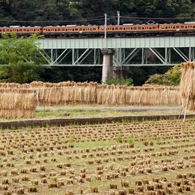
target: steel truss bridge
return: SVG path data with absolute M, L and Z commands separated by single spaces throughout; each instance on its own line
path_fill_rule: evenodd
M 170 37 L 166 36 L 164 37 L 152 37 L 110 38 L 69 38 L 65 39 L 59 38 L 39 39 L 40 46 L 43 50 L 42 54 L 46 60 L 45 66 L 102 66 L 103 59 L 103 55 L 100 51 L 104 48 L 114 49 L 115 53 L 113 57 L 113 66 L 116 67 L 145 66 L 172 66 L 180 64 L 182 62 L 191 61 L 195 61 L 195 36 L 186 36 Z

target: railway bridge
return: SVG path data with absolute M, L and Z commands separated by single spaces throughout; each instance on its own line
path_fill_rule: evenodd
M 119 37 L 107 38 L 103 37 L 97 38 L 51 38 L 39 39 L 40 46 L 44 51 L 43 55 L 46 61 L 45 66 L 101 66 L 107 63 L 109 64 L 107 68 L 110 69 L 113 64 L 113 69 L 117 77 L 120 77 L 127 70 L 132 66 L 172 66 L 180 64 L 182 62 L 191 61 L 195 61 L 195 36 L 157 36 L 155 37 L 141 36 L 139 37 Z M 110 72 L 106 68 L 106 72 Z

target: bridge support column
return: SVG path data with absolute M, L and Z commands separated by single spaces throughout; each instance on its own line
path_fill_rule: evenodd
M 105 48 L 106 49 L 102 49 L 103 59 L 102 75 L 102 83 L 105 83 L 108 78 L 113 78 L 113 57 L 114 53 L 115 53 L 113 49 L 109 49 Z
M 123 79 L 121 78 L 126 79 L 127 79 L 127 74 L 128 72 L 127 67 L 114 67 L 114 72 L 112 73 L 114 73 L 113 77 L 117 79 Z

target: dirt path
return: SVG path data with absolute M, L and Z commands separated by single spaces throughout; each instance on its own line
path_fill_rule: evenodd
M 49 109 L 50 110 L 65 110 L 76 109 L 93 110 L 106 110 L 110 109 L 118 111 L 141 111 L 158 110 L 177 110 L 179 111 L 183 108 L 180 106 L 108 106 L 100 105 L 96 106 L 90 105 L 76 105 L 74 106 L 60 106 L 42 107 L 37 107 L 37 110 Z

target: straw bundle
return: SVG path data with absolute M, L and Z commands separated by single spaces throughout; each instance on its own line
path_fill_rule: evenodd
M 122 105 L 126 104 L 126 86 L 118 86 L 118 105 Z
M 145 85 L 141 87 L 127 87 L 126 90 L 126 104 L 131 105 L 179 105 L 181 101 L 180 98 L 179 93 L 179 89 L 178 87 L 156 86 Z
M 13 89 L 5 88 L 6 89 L 1 88 L 0 91 L 0 117 L 7 118 L 30 118 L 34 117 L 37 104 L 37 96 L 36 91 L 32 90 L 24 89 L 16 89 L 18 88 Z
M 0 96 L 1 100 L 0 104 L 0 108 L 4 109 L 12 109 L 14 103 L 16 108 L 16 106 L 21 102 L 17 100 L 23 97 L 16 97 L 21 95 L 16 93 L 13 90 L 19 89 L 28 90 L 30 89 L 35 91 L 36 96 L 35 98 L 38 102 L 38 106 L 51 106 L 81 104 L 90 104 L 113 105 L 180 105 L 181 101 L 179 93 L 179 87 L 156 86 L 146 85 L 138 87 L 113 85 L 99 85 L 95 82 L 89 82 L 79 83 L 74 82 L 66 81 L 68 82 L 53 83 L 33 82 L 29 84 L 21 84 L 23 85 L 12 83 L 0 83 Z M 5 105 L 4 101 L 8 101 L 10 100 L 15 102 L 12 104 Z M 185 100 L 182 100 L 183 104 L 185 104 Z M 6 95 L 2 95 L 5 93 L 6 88 Z M 24 112 L 28 109 L 26 108 Z M 188 103 L 192 104 L 191 102 Z
M 111 85 L 110 88 L 110 93 L 108 94 L 109 96 L 110 101 L 110 105 L 117 105 L 117 99 L 116 92 L 117 90 L 115 85 Z
M 195 83 L 194 85 L 195 79 L 195 62 L 186 62 L 181 64 L 181 69 L 182 75 L 181 73 L 180 89 L 182 101 L 182 107 L 184 108 L 188 108 L 190 110 L 195 110 Z
M 97 101 L 97 90 L 96 92 L 97 87 L 97 83 L 95 82 L 91 82 L 89 83 L 90 85 L 90 103 L 96 103 Z
M 90 89 L 90 84 L 89 84 L 86 82 L 84 82 L 82 86 L 83 94 L 83 103 L 85 104 L 89 104 L 91 101 L 90 93 L 91 87 Z
M 84 88 L 82 83 L 80 81 L 79 83 L 75 83 L 74 86 L 74 88 L 70 89 L 73 96 L 73 98 L 69 100 L 72 101 L 73 101 L 75 105 L 76 104 L 80 104 L 83 103 L 84 99 L 84 93 L 83 88 Z
M 109 105 L 110 99 L 112 95 L 111 96 L 112 91 L 111 90 L 110 91 L 111 87 L 110 85 L 103 85 L 102 96 L 102 100 L 101 104 L 105 105 Z
M 104 85 L 97 85 L 97 104 L 102 104 L 102 96 L 104 88 Z
M 129 105 L 139 105 L 140 101 L 139 97 L 140 95 L 140 89 L 139 91 L 140 87 L 129 87 L 127 88 L 128 90 L 126 94 L 127 98 L 126 96 L 126 99 L 129 103 Z

